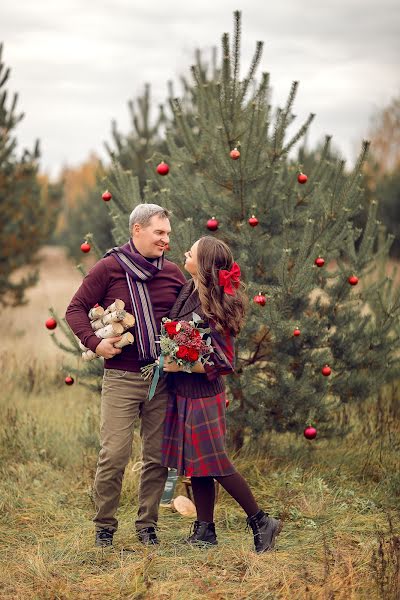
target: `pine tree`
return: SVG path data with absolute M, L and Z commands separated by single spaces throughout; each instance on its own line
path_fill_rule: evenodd
M 235 374 L 228 379 L 229 392 L 233 400 L 229 412 L 235 448 L 240 448 L 248 436 L 260 443 L 269 430 L 301 432 L 308 423 L 316 424 L 321 436 L 329 436 L 336 430 L 334 417 L 347 402 L 361 402 L 399 375 L 398 345 L 400 332 L 400 298 L 385 270 L 388 251 L 393 238 L 385 235 L 376 217 L 377 203 L 371 201 L 363 230 L 355 226 L 355 219 L 365 206 L 361 169 L 368 151 L 368 142 L 364 143 L 357 164 L 350 171 L 332 149 L 329 136 L 318 153 L 305 153 L 299 146 L 313 120 L 313 114 L 293 133 L 294 122 L 293 107 L 298 85 L 293 83 L 285 106 L 274 110 L 270 102 L 269 74 L 264 72 L 258 81 L 256 75 L 262 53 L 262 43 L 258 42 L 252 62 L 245 78 L 240 80 L 241 16 L 236 12 L 232 45 L 227 33 L 222 37 L 222 64 L 214 65 L 210 77 L 200 60 L 192 67 L 193 84 L 186 89 L 185 100 L 172 99 L 170 103 L 174 118 L 166 133 L 167 152 L 154 154 L 148 165 L 144 199 L 168 207 L 173 213 L 170 257 L 182 265 L 183 254 L 197 238 L 205 234 L 214 235 L 228 242 L 242 271 L 250 302 L 246 323 L 236 345 L 237 367 Z M 125 241 L 127 213 L 133 208 L 132 200 L 140 201 L 139 185 L 133 175 L 115 165 L 107 186 L 113 194 L 113 214 L 116 244 Z M 157 173 L 156 167 L 163 159 L 171 169 L 164 178 Z M 212 216 L 219 221 L 218 229 L 210 232 L 206 223 Z M 383 267 L 378 273 L 376 268 L 379 260 Z
M 371 151 L 365 170 L 367 187 L 371 199 L 375 198 L 379 200 L 379 210 L 378 214 L 388 231 L 395 236 L 394 244 L 391 248 L 391 255 L 398 258 L 400 254 L 400 132 L 400 97 L 395 97 L 384 107 L 375 113 L 370 129 L 371 145 Z
M 39 147 L 37 143 L 32 152 L 25 150 L 19 158 L 17 154 L 17 142 L 14 136 L 15 129 L 24 115 L 17 112 L 17 93 L 12 96 L 10 103 L 6 87 L 10 72 L 2 61 L 2 44 L 0 44 L 0 192 L 1 214 L 0 237 L 0 305 L 5 306 L 25 303 L 25 290 L 37 282 L 37 272 L 32 270 L 25 275 L 15 279 L 15 272 L 22 267 L 31 267 L 37 264 L 36 252 L 46 240 L 54 220 L 55 210 L 47 211 L 47 200 L 53 205 L 55 188 L 41 186 L 38 176 Z
M 66 247 L 70 256 L 80 262 L 82 255 L 80 247 L 88 236 L 88 221 L 90 224 L 90 239 L 95 238 L 99 248 L 108 248 L 113 247 L 112 230 L 112 220 L 106 205 L 102 200 L 102 192 L 100 182 L 104 177 L 107 171 L 98 158 L 93 155 L 88 161 L 76 168 L 65 168 L 60 175 L 64 185 L 63 211 L 57 227 L 57 241 Z

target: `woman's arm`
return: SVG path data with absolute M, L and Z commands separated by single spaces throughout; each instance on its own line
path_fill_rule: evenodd
M 222 375 L 228 375 L 234 373 L 235 361 L 235 354 L 234 347 L 235 337 L 228 331 L 221 333 L 216 330 L 213 322 L 211 320 L 209 324 L 211 331 L 211 341 L 214 351 L 210 356 L 210 360 L 213 364 L 205 364 L 204 371 L 209 381 L 213 381 L 218 377 Z

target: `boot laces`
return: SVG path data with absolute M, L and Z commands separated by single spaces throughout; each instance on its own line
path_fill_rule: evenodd
M 254 536 L 259 536 L 261 535 L 258 523 L 247 520 L 246 528 L 246 532 L 249 532 L 251 527 Z
M 101 540 L 110 539 L 112 536 L 112 532 L 106 529 L 105 529 L 98 531 L 98 538 Z
M 189 534 L 189 537 L 196 534 L 200 526 L 200 524 L 198 520 L 195 520 L 195 521 L 191 523 Z
M 252 517 L 248 517 L 246 521 L 246 532 L 250 531 L 251 527 L 254 537 L 259 536 L 261 537 L 261 534 L 259 522 L 258 518 Z M 268 518 L 268 513 L 264 513 L 263 517 L 264 516 Z

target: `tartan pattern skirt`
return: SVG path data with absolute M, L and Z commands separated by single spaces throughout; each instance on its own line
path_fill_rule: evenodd
M 207 476 L 224 476 L 234 474 L 236 470 L 226 454 L 225 445 L 226 423 L 225 417 L 226 399 L 225 392 L 207 398 L 188 398 L 170 392 L 165 423 L 162 453 L 162 465 L 177 469 L 179 475 L 200 477 Z

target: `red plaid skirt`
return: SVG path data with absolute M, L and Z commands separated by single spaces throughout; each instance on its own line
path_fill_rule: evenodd
M 179 475 L 202 477 L 203 476 L 223 476 L 233 474 L 236 470 L 227 456 L 225 447 L 226 422 L 225 417 L 226 397 L 224 392 L 215 396 L 204 398 L 188 398 L 171 393 L 170 392 L 164 430 L 162 465 L 177 469 Z

